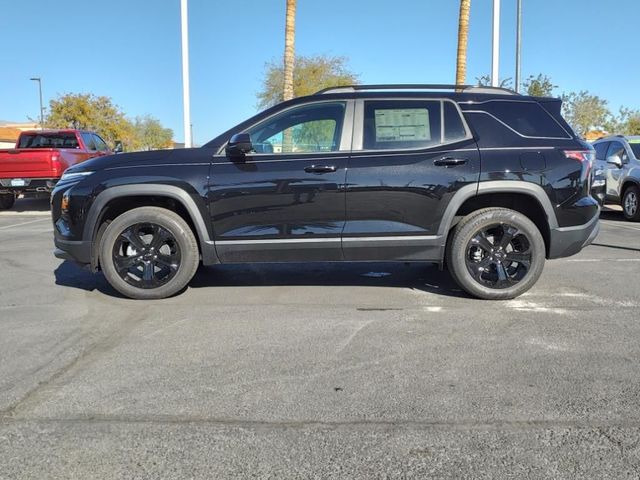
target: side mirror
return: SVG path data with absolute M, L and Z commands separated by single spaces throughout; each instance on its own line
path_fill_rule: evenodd
M 118 140 L 116 142 L 115 140 L 113 151 L 114 154 L 121 153 L 124 151 L 122 141 Z
M 239 133 L 232 136 L 226 147 L 225 151 L 228 157 L 242 157 L 249 153 L 253 151 L 253 148 L 250 136 L 248 133 Z
M 607 158 L 607 163 L 610 164 L 614 165 L 618 168 L 622 168 L 623 164 L 622 159 L 617 155 L 612 155 L 608 157 Z

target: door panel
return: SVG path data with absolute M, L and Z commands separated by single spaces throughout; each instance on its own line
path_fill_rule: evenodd
M 451 198 L 462 186 L 479 181 L 480 161 L 477 146 L 462 122 L 446 119 L 444 115 L 460 115 L 455 106 L 442 112 L 442 102 L 387 101 L 373 103 L 356 109 L 356 122 L 362 122 L 362 139 L 360 145 L 368 150 L 353 151 L 347 166 L 346 221 L 343 236 L 343 251 L 346 260 L 439 260 L 443 240 L 437 235 L 440 221 Z M 426 112 L 419 109 L 421 104 L 428 104 Z M 400 148 L 406 144 L 417 148 Z M 448 126 L 443 132 L 442 125 Z
M 215 157 L 212 164 L 209 191 L 209 203 L 218 257 L 224 262 L 279 261 L 333 261 L 342 259 L 341 236 L 345 220 L 345 192 L 344 187 L 353 114 L 348 102 L 322 102 L 321 106 L 316 103 L 287 111 L 248 129 L 255 149 L 260 152 L 235 160 L 222 156 Z M 347 120 L 343 123 L 345 112 Z

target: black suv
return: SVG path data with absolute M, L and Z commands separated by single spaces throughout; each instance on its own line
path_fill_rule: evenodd
M 521 96 L 505 89 L 436 85 L 361 85 L 333 88 L 276 105 L 216 137 L 201 148 L 133 153 L 97 158 L 68 169 L 51 196 L 57 257 L 102 270 L 113 287 L 130 298 L 153 299 L 174 295 L 187 285 L 200 263 L 350 261 L 414 261 L 446 264 L 456 282 L 470 294 L 485 299 L 512 299 L 529 289 L 538 280 L 546 260 L 576 254 L 597 235 L 599 206 L 590 193 L 594 149 L 577 137 L 561 115 L 561 100 Z

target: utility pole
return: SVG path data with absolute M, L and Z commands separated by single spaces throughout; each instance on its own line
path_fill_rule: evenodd
M 192 148 L 192 139 L 190 115 L 190 103 L 189 80 L 189 56 L 188 33 L 188 10 L 187 6 L 188 0 L 181 0 L 181 23 L 182 45 L 182 69 L 183 91 L 183 105 L 184 127 L 184 136 L 185 148 Z
M 500 0 L 493 0 L 493 7 L 492 50 L 492 63 L 491 84 L 494 88 L 499 86 L 499 50 L 500 28 Z
M 44 109 L 43 104 L 42 89 L 42 85 L 41 78 L 39 77 L 34 77 L 29 79 L 32 81 L 36 81 L 38 82 L 39 90 L 39 94 L 40 114 L 40 128 L 44 130 Z
M 516 61 L 515 84 L 515 89 L 517 93 L 520 93 L 521 83 L 521 44 L 522 22 L 522 0 L 517 0 L 517 19 L 516 52 Z

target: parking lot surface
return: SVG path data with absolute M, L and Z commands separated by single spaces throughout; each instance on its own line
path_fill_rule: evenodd
M 120 298 L 102 278 L 53 257 L 52 229 L 45 202 L 18 202 L 17 211 L 0 214 L 0 478 L 333 478 L 639 478 L 640 472 L 640 224 L 625 223 L 619 211 L 603 212 L 602 230 L 595 243 L 573 258 L 548 262 L 540 282 L 527 294 L 513 301 L 489 302 L 468 298 L 435 266 L 412 264 L 348 264 L 224 266 L 201 268 L 186 292 L 173 298 L 149 303 Z

